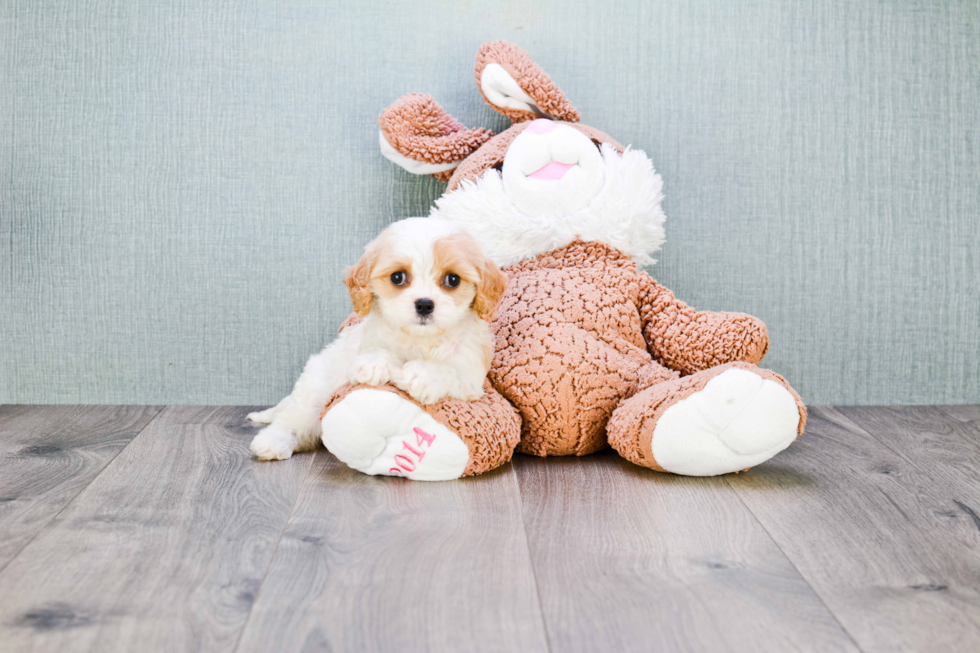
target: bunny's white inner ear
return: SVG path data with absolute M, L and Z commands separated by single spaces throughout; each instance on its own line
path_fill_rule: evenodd
M 502 108 L 528 111 L 543 117 L 551 118 L 551 116 L 541 111 L 532 98 L 523 90 L 512 76 L 500 65 L 496 63 L 489 63 L 483 69 L 480 80 L 481 89 L 488 100 L 495 105 Z
M 454 169 L 459 165 L 460 161 L 443 164 L 433 164 L 414 160 L 407 157 L 398 152 L 388 141 L 385 137 L 383 132 L 379 130 L 379 143 L 382 155 L 390 161 L 411 173 L 420 175 L 429 174 L 433 174 Z

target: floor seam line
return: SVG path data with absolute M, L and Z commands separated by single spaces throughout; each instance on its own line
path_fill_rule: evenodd
M 539 606 L 541 617 L 542 626 L 544 630 L 545 640 L 549 653 L 552 653 L 552 645 L 543 603 L 541 597 L 540 583 L 538 582 L 537 571 L 530 549 L 530 543 L 527 531 L 527 526 L 524 516 L 524 510 L 523 491 L 520 485 L 517 470 L 518 463 L 512 461 L 511 464 L 514 478 L 514 482 L 518 492 L 518 496 L 520 503 L 521 517 L 520 521 L 524 537 L 526 549 L 534 583 L 536 596 Z
M 131 440 L 106 462 L 104 466 L 73 496 L 53 515 L 48 519 L 48 523 L 42 528 L 32 537 L 5 563 L 0 568 L 0 574 L 15 560 L 22 554 L 25 549 L 29 546 L 42 534 L 47 531 L 53 521 L 61 514 L 93 483 L 99 478 L 118 457 L 125 450 L 152 424 L 171 406 L 162 406 L 160 410 L 147 422 Z
M 770 540 L 796 572 L 813 594 L 817 598 L 841 629 L 842 631 L 858 650 L 864 653 L 865 650 L 841 621 L 838 616 L 830 607 L 818 591 L 813 586 L 796 564 L 768 529 L 759 517 L 743 499 L 740 492 L 732 483 L 730 479 L 726 478 L 729 487 L 746 510 L 752 515 L 756 522 L 765 533 Z
M 317 456 L 326 450 L 315 449 L 312 456 L 297 493 L 284 521 L 283 526 L 281 530 L 271 554 L 269 562 L 264 572 L 246 618 L 236 641 L 235 647 L 231 650 L 236 651 L 240 648 L 245 631 L 253 613 L 255 607 L 259 601 L 261 593 L 277 554 L 277 552 L 296 506 L 302 493 Z M 264 464 L 274 463 L 279 461 L 266 461 Z

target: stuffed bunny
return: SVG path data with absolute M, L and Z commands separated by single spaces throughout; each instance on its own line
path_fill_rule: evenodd
M 801 398 L 780 375 L 757 367 L 768 349 L 767 329 L 759 319 L 740 313 L 694 311 L 642 270 L 663 243 L 662 181 L 648 157 L 579 122 L 579 112 L 522 48 L 500 40 L 482 46 L 475 68 L 477 85 L 486 102 L 515 123 L 497 136 L 484 129 L 466 129 L 426 94 L 404 96 L 383 112 L 379 120 L 381 153 L 406 170 L 447 180 L 449 186 L 430 213 L 467 228 L 510 278 L 492 324 L 497 344 L 483 399 L 468 402 L 449 399 L 424 407 L 393 387 L 344 387 L 333 396 L 322 414 L 323 440 L 328 449 L 348 465 L 366 472 L 439 480 L 481 473 L 509 461 L 513 451 L 541 456 L 590 454 L 610 446 L 637 466 L 684 475 L 709 476 L 744 470 L 776 456 L 803 432 L 807 412 Z

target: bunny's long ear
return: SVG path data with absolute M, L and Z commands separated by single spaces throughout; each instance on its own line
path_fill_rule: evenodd
M 485 100 L 495 109 L 516 123 L 544 117 L 570 122 L 579 122 L 580 114 L 549 77 L 531 58 L 525 50 L 507 41 L 485 42 L 477 56 L 475 72 L 478 87 Z
M 380 130 L 379 142 L 383 156 L 413 174 L 430 174 L 446 182 L 459 163 L 493 136 L 492 132 L 483 128 L 468 129 L 445 111 L 431 96 L 423 94 L 411 94 L 402 97 L 382 112 L 378 122 Z

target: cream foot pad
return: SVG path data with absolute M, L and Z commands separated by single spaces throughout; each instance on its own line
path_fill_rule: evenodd
M 394 393 L 380 390 L 360 389 L 353 392 L 331 408 L 322 420 L 323 442 L 327 449 L 348 466 L 366 474 L 400 476 L 414 480 L 438 481 L 460 478 L 469 461 L 469 450 L 461 439 L 414 403 Z

